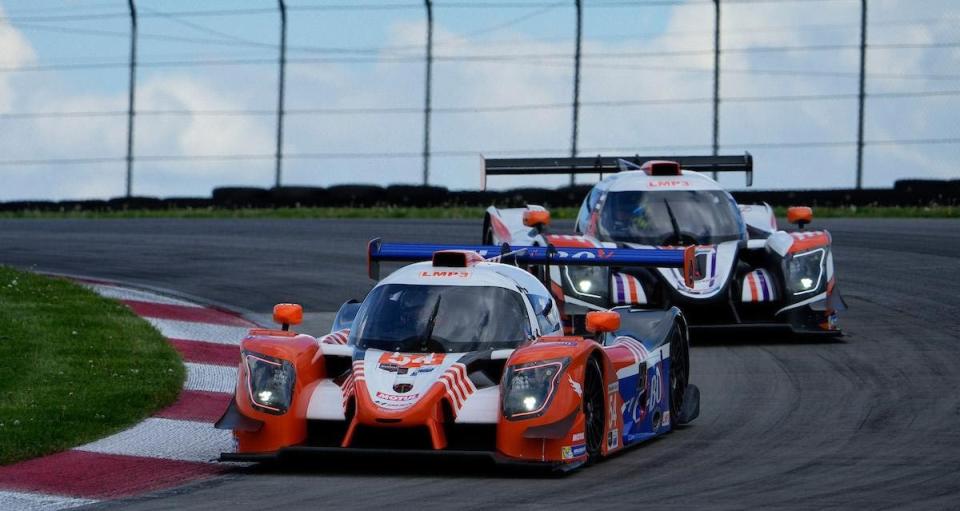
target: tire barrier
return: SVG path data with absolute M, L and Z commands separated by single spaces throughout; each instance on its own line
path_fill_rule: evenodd
M 337 207 L 368 207 L 385 204 L 386 196 L 386 189 L 379 186 L 369 185 L 337 185 L 328 188 L 327 192 L 330 200 L 326 206 Z
M 547 207 L 578 207 L 590 189 L 590 184 L 555 189 L 537 188 L 521 188 L 497 191 L 453 190 L 435 186 L 395 185 L 386 186 L 353 184 L 332 186 L 327 188 L 298 186 L 272 188 L 242 187 L 215 188 L 211 198 L 176 197 L 163 199 L 151 197 L 124 197 L 107 200 L 55 201 L 20 201 L 0 202 L 0 212 L 46 212 L 152 210 L 212 207 L 226 209 L 291 207 L 485 207 L 494 204 L 501 207 L 520 207 L 526 204 L 538 204 Z M 812 207 L 865 206 L 898 207 L 960 206 L 960 180 L 912 180 L 899 180 L 889 189 L 749 190 L 731 192 L 739 203 L 768 203 L 774 206 L 808 205 Z
M 269 197 L 269 193 L 266 189 L 251 187 L 223 187 L 213 189 L 212 199 L 215 207 L 235 208 L 256 207 L 265 204 Z
M 268 201 L 271 207 L 321 207 L 327 205 L 329 194 L 327 190 L 321 187 L 277 187 L 273 188 L 268 191 Z
M 404 207 L 433 207 L 447 205 L 449 192 L 445 187 L 427 186 L 399 185 L 391 185 L 386 188 L 386 202 L 390 205 Z
M 120 198 L 115 198 L 107 200 L 107 205 L 110 210 L 118 211 L 133 210 L 148 210 L 167 209 L 165 203 L 162 199 L 153 197 L 124 197 Z

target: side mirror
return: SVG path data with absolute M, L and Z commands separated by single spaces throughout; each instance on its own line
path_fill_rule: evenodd
M 621 320 L 619 313 L 611 311 L 593 311 L 586 314 L 586 329 L 592 333 L 599 333 L 614 332 L 620 328 Z
M 541 209 L 535 210 L 528 210 L 523 213 L 523 224 L 528 227 L 536 228 L 541 231 L 545 226 L 549 225 L 551 218 L 549 211 Z
M 809 207 L 793 206 L 795 207 L 789 207 L 787 211 L 787 218 L 789 223 L 796 224 L 802 230 L 804 226 L 812 222 L 813 216 L 813 210 Z
M 289 330 L 290 325 L 296 325 L 302 323 L 303 317 L 303 310 L 301 305 L 285 303 L 275 305 L 273 312 L 273 318 L 275 322 L 282 325 L 282 330 L 287 331 Z

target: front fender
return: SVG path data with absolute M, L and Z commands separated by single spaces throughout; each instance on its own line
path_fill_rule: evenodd
M 570 362 L 558 379 L 547 408 L 541 415 L 535 417 L 510 419 L 504 416 L 502 404 L 499 412 L 497 448 L 501 454 L 518 459 L 547 462 L 573 462 L 585 460 L 584 420 L 581 411 L 584 379 L 587 361 L 592 357 L 599 357 L 602 369 L 607 366 L 606 356 L 596 341 L 579 337 L 545 337 L 534 343 L 516 350 L 507 362 L 507 367 L 534 362 L 568 358 Z M 505 393 L 507 382 L 505 377 L 501 385 L 501 397 Z
M 324 358 L 313 360 L 318 348 L 317 339 L 308 335 L 272 330 L 252 330 L 241 343 L 242 353 L 252 352 L 288 361 L 294 366 L 295 378 L 291 403 L 288 410 L 280 415 L 274 415 L 256 409 L 251 402 L 246 360 L 241 359 L 238 369 L 238 378 L 235 394 L 236 411 L 249 419 L 262 423 L 262 427 L 255 431 L 233 430 L 238 443 L 238 453 L 273 452 L 283 447 L 302 442 L 306 437 L 306 412 L 313 389 L 321 378 L 325 376 Z

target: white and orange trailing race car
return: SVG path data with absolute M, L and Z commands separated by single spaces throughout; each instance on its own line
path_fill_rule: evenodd
M 538 265 L 580 268 L 622 264 L 677 268 L 683 275 L 692 275 L 693 249 L 585 249 L 590 257 L 542 247 L 511 251 L 505 247 L 386 244 L 374 239 L 368 253 L 371 276 L 378 278 L 380 261 L 420 261 L 395 271 L 376 285 L 361 302 L 350 301 L 341 308 L 331 333 L 319 338 L 288 330 L 303 319 L 300 305 L 278 304 L 273 318 L 284 326 L 278 330 L 253 330 L 243 341 L 235 398 L 216 426 L 234 431 L 237 451 L 221 455 L 223 461 L 259 461 L 301 454 L 334 457 L 353 454 L 456 455 L 568 470 L 670 431 L 699 415 L 699 390 L 690 382 L 687 324 L 678 308 L 650 311 L 623 306 L 586 315 L 587 336 L 564 336 L 557 304 L 541 281 L 518 265 Z
M 801 230 L 790 232 L 779 229 L 773 209 L 767 204 L 738 205 L 729 193 L 702 172 L 747 172 L 747 185 L 752 184 L 753 160 L 749 154 L 737 156 L 703 156 L 489 159 L 483 161 L 483 184 L 488 175 L 607 174 L 586 194 L 571 234 L 548 232 L 549 212 L 541 206 L 505 209 L 489 207 L 484 219 L 483 244 L 522 246 L 550 246 L 574 252 L 580 248 L 618 248 L 695 247 L 700 275 L 692 284 L 673 268 L 628 266 L 552 269 L 548 281 L 572 332 L 581 332 L 585 313 L 624 304 L 652 308 L 680 307 L 694 329 L 744 329 L 838 336 L 837 314 L 846 308 L 836 286 L 830 234 L 824 230 L 802 230 L 812 219 L 812 210 L 804 207 L 789 208 L 788 221 L 799 225 Z

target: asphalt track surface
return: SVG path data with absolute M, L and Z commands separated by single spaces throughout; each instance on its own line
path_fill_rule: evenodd
M 254 467 L 221 478 L 142 499 L 105 505 L 126 509 L 266 509 L 407 507 L 426 508 L 495 509 L 515 507 L 581 509 L 626 507 L 735 508 L 959 508 L 960 496 L 960 222 L 953 220 L 822 220 L 814 225 L 832 230 L 840 288 L 851 309 L 840 319 L 847 335 L 839 342 L 799 342 L 795 340 L 718 338 L 697 342 L 692 350 L 692 380 L 702 390 L 702 414 L 691 426 L 563 478 L 493 470 L 484 466 L 423 463 L 365 463 L 341 467 L 319 461 L 290 469 Z M 171 289 L 256 312 L 265 312 L 277 301 L 300 301 L 311 311 L 333 311 L 345 298 L 360 297 L 369 289 L 363 254 L 366 240 L 377 235 L 393 241 L 474 242 L 479 236 L 479 222 L 455 221 L 53 220 L 0 220 L 0 263 L 46 271 L 85 275 Z

